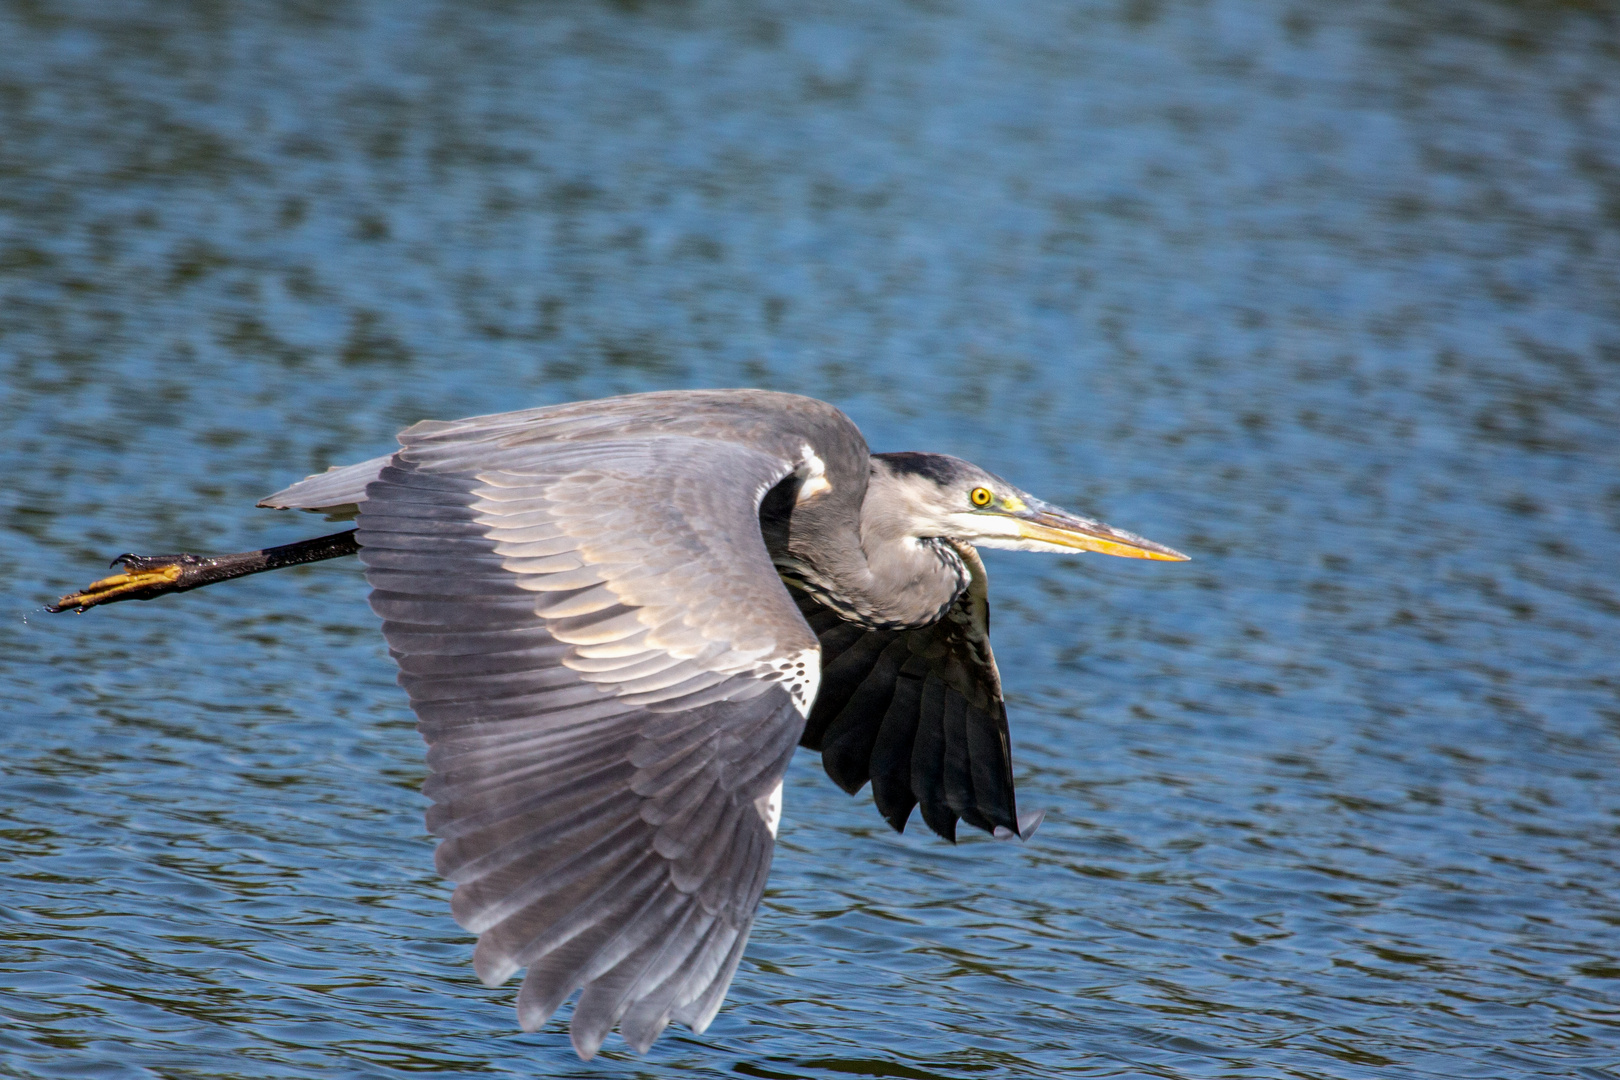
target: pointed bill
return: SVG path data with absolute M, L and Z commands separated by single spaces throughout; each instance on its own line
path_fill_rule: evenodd
M 1098 521 L 1078 516 L 1051 505 L 1042 503 L 1033 505 L 1015 517 L 1022 539 L 1122 557 L 1166 561 L 1188 561 L 1191 557 L 1176 550 Z

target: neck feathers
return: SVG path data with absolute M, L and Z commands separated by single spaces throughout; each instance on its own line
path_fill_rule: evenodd
M 939 620 L 968 586 L 970 573 L 956 547 L 943 537 L 918 534 L 904 486 L 913 479 L 896 473 L 875 457 L 860 499 L 841 498 L 837 482 L 825 496 L 797 501 L 801 479 L 790 476 L 765 496 L 760 512 L 762 531 L 772 558 L 784 580 L 851 622 L 872 629 L 908 629 L 929 625 Z

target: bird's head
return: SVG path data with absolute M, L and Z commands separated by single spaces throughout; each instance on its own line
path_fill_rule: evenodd
M 1049 504 L 966 461 L 947 455 L 923 453 L 873 454 L 873 482 L 882 489 L 893 518 L 912 536 L 948 538 L 981 547 L 1062 553 L 1093 551 L 1122 557 L 1183 562 L 1190 557 L 1142 537 Z

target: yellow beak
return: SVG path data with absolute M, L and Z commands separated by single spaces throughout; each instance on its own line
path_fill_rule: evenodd
M 1098 521 L 1080 517 L 1049 505 L 1042 505 L 1017 515 L 1020 536 L 1025 539 L 1081 550 L 1091 551 L 1122 557 L 1166 561 L 1188 561 L 1191 557 L 1176 550 Z

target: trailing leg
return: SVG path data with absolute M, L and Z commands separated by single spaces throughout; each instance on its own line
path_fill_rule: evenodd
M 359 550 L 355 529 L 339 533 L 261 550 L 217 556 L 198 556 L 189 554 L 146 556 L 125 553 L 114 560 L 113 565 L 122 565 L 123 571 L 95 582 L 79 592 L 64 596 L 46 610 L 53 612 L 72 610 L 82 612 L 97 605 L 133 599 L 148 600 L 171 593 L 182 592 L 234 578 L 295 565 L 357 554 Z

